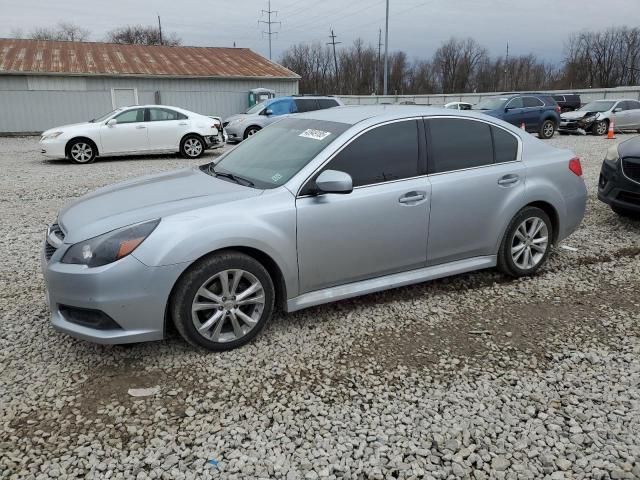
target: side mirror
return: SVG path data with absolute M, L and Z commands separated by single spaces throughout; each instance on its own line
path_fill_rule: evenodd
M 274 112 L 270 109 L 265 109 L 264 111 L 264 115 L 269 116 L 271 116 L 273 113 Z
M 618 113 L 622 111 L 623 109 L 620 107 L 616 107 L 613 111 L 613 113 Z
M 317 178 L 315 182 L 316 186 L 320 193 L 348 194 L 353 191 L 353 184 L 351 176 L 345 172 L 333 170 L 324 170 Z
M 116 125 L 117 123 L 117 119 L 113 118 L 109 120 L 106 123 L 107 126 L 112 127 Z

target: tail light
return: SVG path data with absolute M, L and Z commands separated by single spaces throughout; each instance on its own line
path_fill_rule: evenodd
M 579 157 L 573 157 L 569 162 L 569 170 L 577 176 L 582 176 L 583 174 L 581 163 Z
M 560 106 L 556 106 L 555 109 L 557 113 L 561 113 L 561 108 Z

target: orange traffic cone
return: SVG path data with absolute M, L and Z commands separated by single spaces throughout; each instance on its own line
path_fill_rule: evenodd
M 615 122 L 614 118 L 612 118 L 609 124 L 608 132 L 607 135 L 607 139 L 615 139 L 615 130 L 614 132 L 615 126 Z
M 522 122 L 520 127 L 522 130 L 526 130 L 526 127 L 524 122 Z

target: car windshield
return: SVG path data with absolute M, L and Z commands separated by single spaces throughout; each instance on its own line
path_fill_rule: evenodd
M 242 143 L 223 157 L 217 164 L 209 164 L 201 167 L 204 172 L 213 175 L 220 174 L 223 178 L 238 179 L 238 183 L 253 184 L 257 188 L 269 189 L 278 187 L 288 181 L 351 125 L 344 123 L 306 119 L 286 118 L 271 125 Z
M 591 102 L 585 105 L 578 110 L 580 111 L 603 112 L 610 110 L 613 106 L 615 102 L 611 101 L 594 101 L 596 102 Z
M 255 114 L 260 112 L 265 106 L 265 102 L 261 102 L 248 109 L 245 113 L 246 114 Z
M 508 102 L 509 98 L 507 97 L 492 97 L 483 100 L 477 104 L 472 106 L 472 110 L 493 110 L 501 108 Z
M 122 110 L 122 108 L 118 108 L 118 109 L 113 110 L 99 117 L 90 120 L 90 123 L 100 122 L 105 120 L 109 117 L 118 112 Z

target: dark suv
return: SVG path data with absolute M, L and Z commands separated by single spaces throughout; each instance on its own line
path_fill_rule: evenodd
M 479 110 L 486 114 L 501 119 L 519 127 L 524 124 L 526 131 L 532 133 L 537 133 L 542 140 L 552 138 L 560 123 L 560 108 L 552 96 L 538 93 L 508 93 L 498 96 L 486 98 L 471 108 L 475 110 Z
M 599 179 L 598 190 L 598 198 L 605 203 L 609 204 L 613 211 L 622 216 L 640 218 L 640 137 L 635 137 L 616 145 L 611 146 L 608 151 L 603 162 Z
M 578 110 L 581 106 L 581 97 L 577 94 L 553 94 L 552 97 L 556 101 L 560 108 L 562 113 Z

